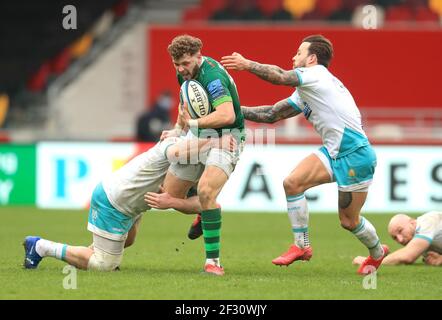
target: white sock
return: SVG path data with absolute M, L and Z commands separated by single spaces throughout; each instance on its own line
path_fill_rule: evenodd
M 294 234 L 294 242 L 297 247 L 302 248 L 310 246 L 308 231 L 308 225 L 309 219 L 307 202 L 304 193 L 303 193 L 292 196 L 287 196 L 287 201 L 288 215 L 292 226 L 292 230 Z
M 207 258 L 206 260 L 206 264 L 209 264 L 214 265 L 220 267 L 220 259 L 218 258 Z
M 382 246 L 381 246 L 379 238 L 374 227 L 368 220 L 361 216 L 360 222 L 356 228 L 352 232 L 369 250 L 371 258 L 378 259 L 382 257 L 384 253 Z
M 65 244 L 58 243 L 43 239 L 41 239 L 37 241 L 36 246 L 36 252 L 42 257 L 55 257 L 55 258 L 63 261 L 66 253 L 67 245 Z

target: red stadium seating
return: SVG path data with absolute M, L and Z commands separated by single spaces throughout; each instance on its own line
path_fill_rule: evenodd
M 301 18 L 301 20 L 310 20 L 317 21 L 322 20 L 326 18 L 326 15 L 322 12 L 320 12 L 316 7 L 314 10 L 304 14 Z
M 343 4 L 343 0 L 317 0 L 316 4 L 316 8 L 318 12 L 319 12 L 324 16 L 329 16 L 334 12 L 341 8 Z
M 118 3 L 113 6 L 113 11 L 116 17 L 121 17 L 125 15 L 127 11 L 129 6 L 130 0 L 120 0 Z
M 71 59 L 70 48 L 66 48 L 60 52 L 55 58 L 50 61 L 50 69 L 53 74 L 58 75 L 62 74 L 67 68 L 69 65 Z
M 388 8 L 386 12 L 385 19 L 385 20 L 390 22 L 405 21 L 410 21 L 414 20 L 414 15 L 413 10 L 409 7 L 405 5 L 399 5 L 401 6 L 396 6 Z
M 33 74 L 29 79 L 27 83 L 27 87 L 30 91 L 35 92 L 39 92 L 45 89 L 49 75 L 50 75 L 50 66 L 49 62 L 45 62 L 47 63 L 42 64 L 38 70 L 38 71 Z
M 415 9 L 415 17 L 416 21 L 427 22 L 438 22 L 439 20 L 439 16 L 434 12 L 427 7 L 425 6 L 420 6 Z
M 343 7 L 352 11 L 353 11 L 359 6 L 364 5 L 368 5 L 373 4 L 374 1 L 372 0 L 344 0 L 343 5 Z
M 182 21 L 186 22 L 199 21 L 203 21 L 208 19 L 209 17 L 209 13 L 205 8 L 198 6 L 197 7 L 193 7 L 189 8 L 183 12 Z
M 272 16 L 271 15 L 282 7 L 282 0 L 257 0 L 257 5 L 258 7 L 264 15 L 268 16 Z
M 200 7 L 204 8 L 204 10 L 208 12 L 209 16 L 213 14 L 213 13 L 226 7 L 227 5 L 227 1 L 225 0 L 202 0 L 200 6 Z

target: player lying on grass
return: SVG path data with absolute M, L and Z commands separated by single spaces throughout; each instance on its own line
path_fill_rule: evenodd
M 404 247 L 390 254 L 383 260 L 382 264 L 388 265 L 411 264 L 415 262 L 420 256 L 423 256 L 423 260 L 426 264 L 436 266 L 442 266 L 442 212 L 431 211 L 424 214 L 415 219 L 403 214 L 395 215 L 390 221 L 388 227 L 388 231 L 393 239 Z M 361 264 L 365 257 L 358 256 L 353 261 L 354 264 Z
M 263 64 L 249 60 L 237 53 L 222 58 L 221 62 L 228 69 L 249 71 L 262 79 L 277 85 L 296 87 L 296 91 L 288 98 L 280 101 L 273 105 L 249 108 L 242 108 L 245 119 L 257 122 L 271 123 L 301 114 L 313 125 L 323 142 L 323 146 L 318 150 L 301 161 L 283 182 L 287 203 L 288 213 L 294 235 L 294 244 L 290 246 L 289 250 L 272 261 L 276 265 L 289 265 L 297 260 L 309 260 L 312 256 L 312 248 L 309 241 L 308 228 L 309 217 L 305 191 L 315 186 L 336 181 L 338 186 L 338 207 L 339 217 L 342 227 L 353 233 L 355 237 L 367 247 L 370 255 L 360 266 L 357 273 L 366 274 L 377 269 L 388 252 L 388 248 L 382 245 L 374 227 L 366 218 L 360 216 L 360 212 L 366 200 L 369 187 L 372 181 L 376 165 L 376 155 L 362 127 L 360 112 L 351 94 L 341 81 L 327 69 L 333 56 L 332 43 L 321 35 L 314 35 L 304 38 L 293 58 L 293 70 L 284 70 L 278 66 Z
M 87 229 L 93 233 L 93 243 L 90 247 L 74 246 L 50 241 L 39 237 L 31 236 L 26 237 L 24 242 L 25 254 L 24 267 L 28 269 L 36 269 L 43 257 L 52 257 L 65 261 L 69 264 L 81 269 L 89 269 L 103 271 L 112 271 L 121 264 L 124 248 L 133 244 L 142 214 L 150 208 L 144 200 L 145 193 L 150 191 L 157 192 L 160 188 L 170 164 L 179 161 L 187 162 L 190 156 L 207 152 L 213 148 L 236 149 L 236 140 L 227 134 L 220 139 L 199 139 L 193 144 L 188 139 L 175 137 L 166 139 L 130 161 L 121 168 L 111 174 L 96 186 L 92 196 L 89 213 Z M 200 207 L 198 197 L 193 197 L 178 203 L 175 209 L 184 213 L 197 213 Z

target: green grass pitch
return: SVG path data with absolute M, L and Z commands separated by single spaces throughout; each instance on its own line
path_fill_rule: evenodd
M 223 277 L 208 276 L 201 273 L 204 260 L 203 244 L 201 239 L 193 241 L 187 239 L 186 234 L 193 217 L 173 212 L 154 212 L 145 214 L 136 242 L 133 247 L 126 249 L 120 272 L 105 273 L 77 271 L 77 289 L 63 289 L 64 263 L 52 258 L 44 259 L 37 270 L 26 270 L 22 269 L 23 255 L 22 240 L 27 235 L 38 235 L 55 241 L 76 245 L 90 245 L 91 235 L 86 229 L 87 211 L 38 210 L 31 208 L 1 208 L 0 241 L 0 299 L 225 299 L 431 299 L 442 299 L 442 268 L 425 266 L 420 261 L 410 266 L 383 266 L 377 274 L 376 289 L 363 289 L 363 277 L 356 274 L 356 267 L 350 263 L 355 255 L 366 255 L 366 250 L 353 235 L 341 228 L 336 214 L 311 214 L 309 231 L 314 253 L 311 262 L 296 262 L 288 267 L 275 267 L 270 261 L 285 250 L 293 240 L 287 214 L 223 213 L 223 220 L 221 258 L 227 274 Z M 400 247 L 387 236 L 386 228 L 390 215 L 366 215 L 377 228 L 382 240 L 394 250 Z

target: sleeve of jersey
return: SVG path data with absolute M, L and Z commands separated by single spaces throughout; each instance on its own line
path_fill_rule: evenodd
M 296 91 L 288 98 L 287 99 L 288 103 L 298 112 L 301 113 L 302 111 L 300 107 L 302 104 L 301 98 L 300 97 L 297 91 Z
M 418 238 L 423 239 L 427 241 L 431 244 L 433 240 L 435 232 L 435 229 L 436 225 L 431 217 L 422 217 L 420 220 L 414 236 L 414 238 Z
M 229 90 L 228 89 L 228 85 L 223 77 L 219 77 L 209 82 L 206 87 L 210 102 L 211 102 L 213 107 L 215 108 L 221 104 L 227 102 L 231 102 L 233 101 Z
M 180 87 L 183 83 L 184 81 L 184 79 L 177 71 L 176 75 L 177 77 L 177 81 Z
M 167 138 L 161 142 L 160 141 L 160 146 L 159 144 L 161 154 L 166 158 L 167 158 L 167 151 L 169 147 L 175 144 L 179 141 L 179 138 L 177 137 L 169 137 L 171 138 Z
M 317 71 L 315 67 L 310 67 L 308 68 L 298 68 L 294 69 L 294 71 L 297 75 L 299 82 L 298 88 L 299 87 L 310 87 L 314 86 L 317 82 L 318 80 L 318 76 Z

